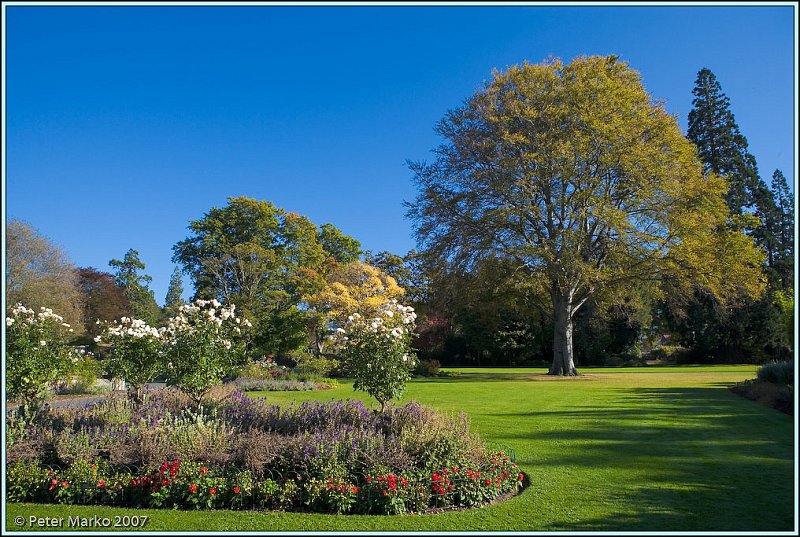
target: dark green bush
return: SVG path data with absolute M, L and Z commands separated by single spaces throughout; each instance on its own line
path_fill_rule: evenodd
M 794 360 L 776 362 L 771 362 L 760 367 L 757 372 L 757 376 L 759 380 L 780 385 L 786 385 L 793 384 L 794 380 Z
M 440 372 L 441 364 L 438 360 L 434 359 L 430 360 L 419 360 L 415 368 L 414 373 L 416 376 L 433 377 L 438 376 Z

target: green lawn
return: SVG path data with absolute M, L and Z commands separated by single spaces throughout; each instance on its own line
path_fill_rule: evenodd
M 535 531 L 569 530 L 574 531 L 791 531 L 794 527 L 794 477 L 793 417 L 735 396 L 725 387 L 755 375 L 756 366 L 686 366 L 638 368 L 582 369 L 583 376 L 572 379 L 548 378 L 540 369 L 452 369 L 458 377 L 412 380 L 405 401 L 413 399 L 449 412 L 462 410 L 471 416 L 473 426 L 488 442 L 513 450 L 522 469 L 530 475 L 531 485 L 522 494 L 504 503 L 470 511 L 433 515 L 383 516 L 350 516 L 249 512 L 187 512 L 22 504 L 7 504 L 7 529 L 15 529 L 14 516 L 104 516 L 145 514 L 151 517 L 145 530 L 370 531 L 456 531 L 460 530 Z M 313 399 L 365 398 L 344 381 L 338 389 L 322 392 L 274 392 L 263 395 L 269 400 L 283 404 Z

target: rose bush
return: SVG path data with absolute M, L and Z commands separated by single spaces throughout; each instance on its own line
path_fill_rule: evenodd
M 48 390 L 55 381 L 67 375 L 76 357 L 67 346 L 67 342 L 73 330 L 62 318 L 50 309 L 42 307 L 37 313 L 21 304 L 15 304 L 6 318 L 6 394 L 9 399 L 21 401 L 25 414 L 33 415 L 40 409 Z
M 124 380 L 132 389 L 129 393 L 136 401 L 140 401 L 145 384 L 151 381 L 162 368 L 162 333 L 141 320 L 123 317 L 118 321 L 102 323 L 103 328 L 101 334 L 94 338 L 95 343 L 110 345 L 110 353 L 105 363 L 108 373 L 114 377 Z
M 336 328 L 331 336 L 333 346 L 341 356 L 346 370 L 354 379 L 354 389 L 367 392 L 379 402 L 382 412 L 389 400 L 401 398 L 416 362 L 411 343 L 416 315 L 412 307 L 399 304 L 396 300 L 391 300 L 380 307 L 374 317 L 367 318 L 357 313 L 350 315 L 343 326 Z
M 178 315 L 169 319 L 166 327 L 160 331 L 164 342 L 164 355 L 167 384 L 177 387 L 191 397 L 195 404 L 199 406 L 208 390 L 221 382 L 223 378 L 237 370 L 245 361 L 246 330 L 253 325 L 247 320 L 235 316 L 235 304 L 224 306 L 216 300 L 197 300 L 192 303 L 180 306 Z

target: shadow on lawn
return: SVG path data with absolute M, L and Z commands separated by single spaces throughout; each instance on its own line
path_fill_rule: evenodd
M 505 372 L 460 372 L 455 374 L 433 377 L 415 377 L 414 382 L 433 382 L 437 383 L 448 382 L 484 382 L 533 381 L 560 382 L 576 382 L 596 379 L 596 375 L 586 374 L 575 377 L 560 377 L 547 375 L 547 369 L 536 368 L 517 373 Z
M 613 408 L 582 407 L 563 410 L 510 414 L 521 421 L 517 431 L 529 424 L 531 432 L 519 435 L 505 434 L 503 440 L 520 440 L 551 443 L 553 447 L 542 460 L 519 461 L 532 468 L 531 477 L 536 488 L 536 467 L 549 466 L 548 475 L 561 476 L 562 493 L 577 504 L 588 496 L 586 490 L 599 490 L 602 497 L 588 497 L 589 501 L 605 503 L 599 510 L 607 512 L 609 504 L 623 506 L 617 514 L 587 518 L 554 520 L 550 529 L 600 531 L 629 530 L 671 531 L 788 531 L 793 529 L 793 434 L 791 418 L 771 409 L 756 407 L 720 388 L 639 388 L 622 391 Z M 547 501 L 546 493 L 539 501 Z

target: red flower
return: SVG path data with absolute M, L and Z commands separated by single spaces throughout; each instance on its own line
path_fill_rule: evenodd
M 383 490 L 382 493 L 384 496 L 388 495 L 387 491 L 385 490 Z
M 100 487 L 104 487 L 105 485 L 105 481 L 103 480 L 99 480 L 97 484 L 99 488 Z
M 450 491 L 454 490 L 454 487 L 451 485 L 450 484 L 447 488 L 448 491 Z
M 519 473 L 518 479 L 521 481 L 523 480 L 524 476 L 524 474 L 523 473 Z
M 352 486 L 351 490 L 353 493 L 357 493 L 359 489 L 358 488 L 357 486 Z
M 208 469 L 205 467 L 201 467 L 200 470 L 201 473 L 206 474 L 208 473 Z
M 213 487 L 209 490 L 210 494 L 215 495 L 217 493 L 217 489 Z
M 458 472 L 458 468 L 457 467 L 453 467 L 452 469 L 454 473 L 457 473 Z
M 491 481 L 490 479 L 486 479 L 485 482 L 486 486 L 491 485 Z
M 63 481 L 62 480 L 61 485 L 62 488 L 66 488 L 68 486 L 68 482 L 67 481 Z
M 170 481 L 167 479 L 163 479 L 161 482 L 162 485 L 165 486 L 170 484 Z
M 238 494 L 240 492 L 240 488 L 238 486 L 234 486 L 233 489 L 232 488 L 234 494 Z
M 189 490 L 191 493 L 195 493 L 197 491 L 197 487 L 196 484 L 190 484 L 189 489 Z
M 56 485 L 58 482 L 58 480 L 56 479 L 52 479 L 51 483 L 52 485 Z
M 327 485 L 327 489 L 329 490 L 333 488 L 334 486 L 334 485 L 330 483 L 328 484 Z
M 371 476 L 368 474 L 366 477 L 366 482 L 369 483 L 371 482 Z
M 138 485 L 138 481 L 134 479 L 132 479 L 130 484 L 133 488 L 134 487 Z

